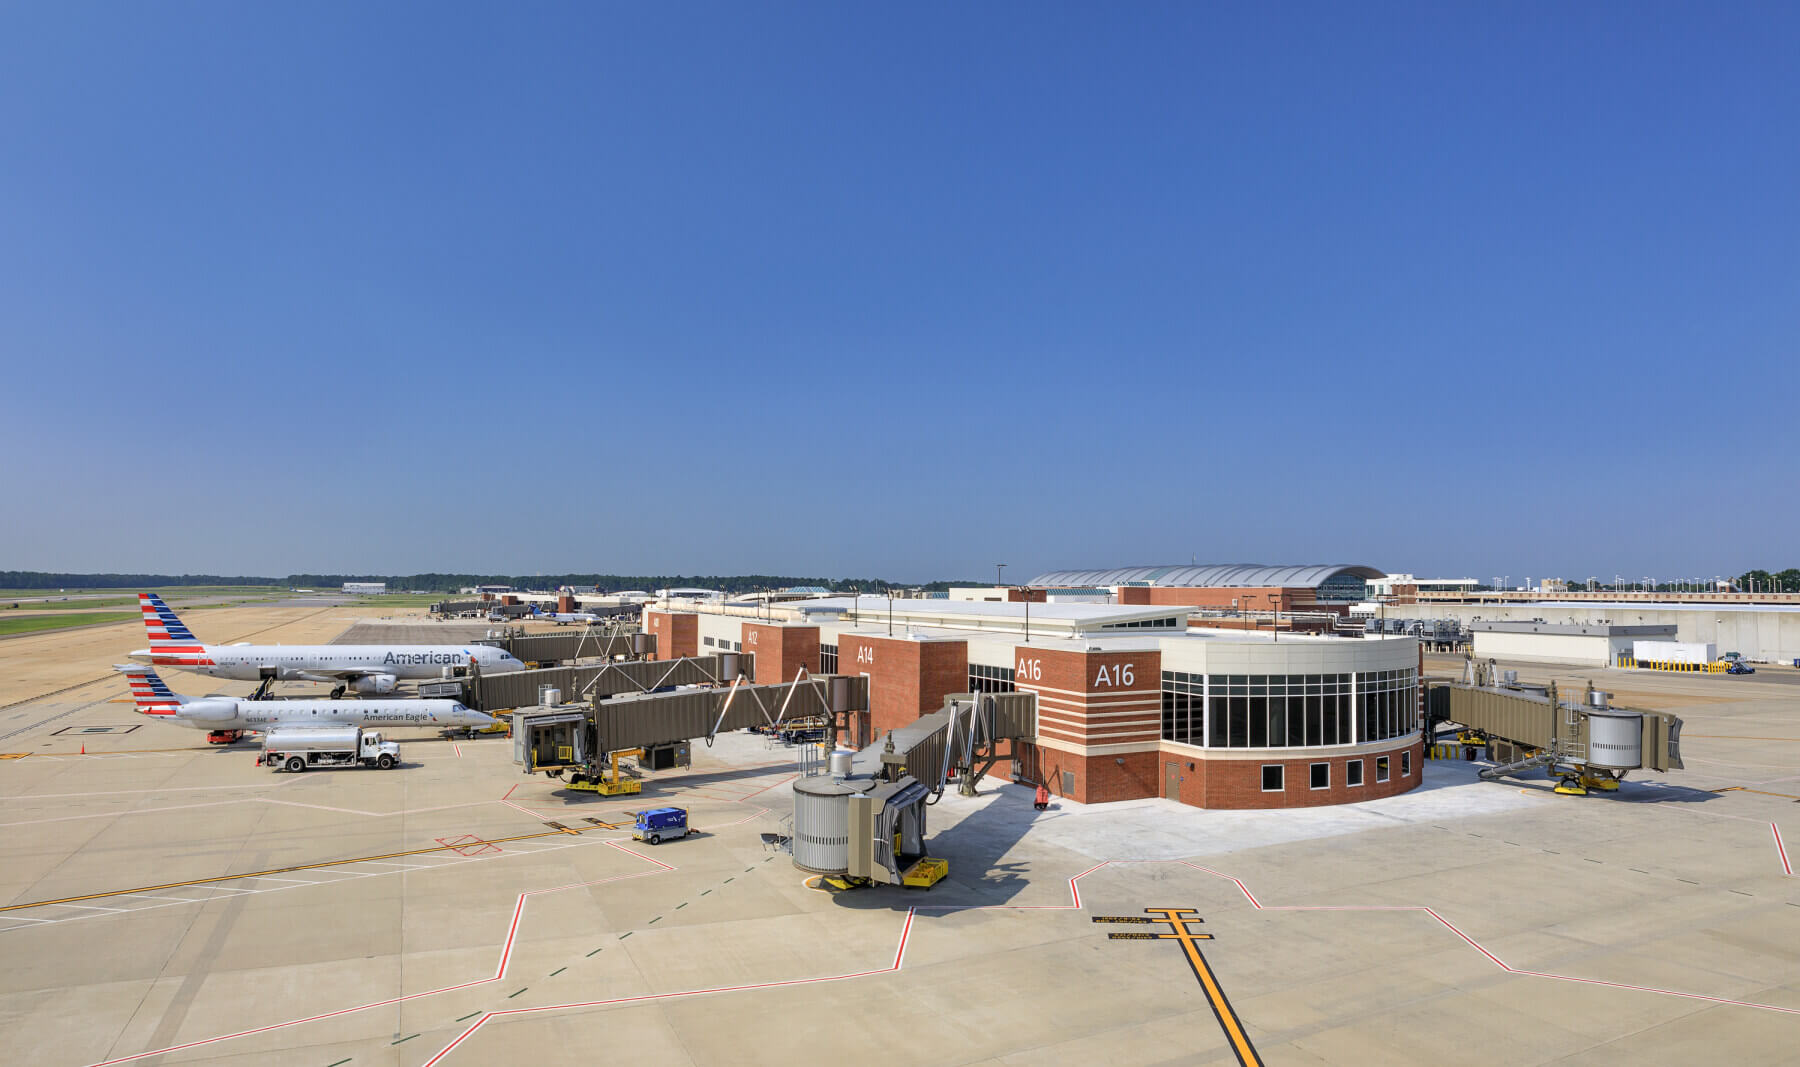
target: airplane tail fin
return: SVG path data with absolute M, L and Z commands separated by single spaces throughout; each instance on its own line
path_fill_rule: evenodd
M 202 650 L 204 646 L 156 593 L 139 593 L 139 599 L 144 622 L 149 636 L 152 653 L 163 652 L 192 652 Z
M 161 716 L 172 716 L 185 699 L 171 691 L 152 667 L 137 664 L 127 665 L 115 665 L 115 669 L 127 676 L 137 709 L 141 714 Z

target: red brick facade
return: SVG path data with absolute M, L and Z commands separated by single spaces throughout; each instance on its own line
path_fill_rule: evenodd
M 1098 803 L 1157 796 L 1158 752 L 1152 751 L 1123 753 L 1109 756 L 1084 756 L 1040 745 L 1017 745 L 1014 755 L 1020 765 L 1019 780 L 1031 784 L 1044 783 L 1053 794 L 1084 803 Z
M 644 616 L 644 629 L 657 637 L 657 653 L 655 659 L 668 660 L 699 655 L 698 616 L 692 613 L 680 613 L 645 609 Z
M 1212 759 L 1173 749 L 1103 755 L 1080 755 L 1041 745 L 1021 745 L 1015 756 L 1020 765 L 1020 781 L 1045 784 L 1054 793 L 1085 804 L 1163 796 L 1194 806 L 1215 809 L 1295 808 L 1340 804 L 1388 797 L 1411 790 L 1421 784 L 1423 745 L 1417 743 L 1350 756 L 1295 758 Z M 1283 766 L 1283 789 L 1277 793 L 1262 791 L 1262 767 L 1275 764 Z M 1310 787 L 1310 768 L 1315 763 L 1329 764 L 1329 788 L 1315 790 Z M 1362 761 L 1363 784 L 1348 785 L 1348 763 Z M 1379 782 L 1378 759 L 1388 758 L 1388 781 Z
M 1124 586 L 1119 589 L 1118 600 L 1123 605 L 1188 606 L 1256 611 L 1292 611 L 1301 606 L 1313 611 L 1317 593 L 1313 587 L 1200 587 Z
M 1061 744 L 1087 746 L 1156 741 L 1160 735 L 1161 653 L 1156 650 L 1097 652 L 1019 645 L 1014 648 L 1016 688 L 1039 694 L 1039 735 Z
M 776 684 L 793 681 L 802 666 L 810 675 L 820 672 L 820 640 L 818 627 L 746 622 L 742 625 L 741 645 L 744 652 L 755 654 L 755 684 Z
M 943 695 L 968 691 L 967 641 L 961 640 L 919 640 L 898 636 L 844 633 L 839 638 L 838 671 L 843 674 L 866 674 L 870 676 L 872 729 L 882 733 L 903 726 L 943 706 Z
M 1294 808 L 1349 803 L 1392 796 L 1414 789 L 1421 781 L 1423 744 L 1417 743 L 1350 756 L 1320 756 L 1301 758 L 1209 759 L 1166 749 L 1159 758 L 1163 766 L 1158 774 L 1167 774 L 1167 764 L 1174 764 L 1179 800 L 1206 808 Z M 1277 764 L 1283 766 L 1283 789 L 1277 793 L 1262 791 L 1262 767 Z M 1329 768 L 1329 788 L 1314 790 L 1310 784 L 1311 765 L 1324 762 Z M 1362 762 L 1362 785 L 1348 785 L 1348 763 Z M 1388 781 L 1379 783 L 1378 760 L 1384 756 L 1388 758 Z M 1161 795 L 1162 783 L 1159 777 L 1157 794 Z M 1402 752 L 1410 754 L 1403 765 Z

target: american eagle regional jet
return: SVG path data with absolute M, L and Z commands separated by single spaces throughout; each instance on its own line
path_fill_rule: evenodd
M 524 663 L 503 649 L 481 645 L 255 645 L 251 644 L 213 645 L 200 642 L 156 593 L 139 593 L 139 601 L 151 647 L 130 653 L 130 658 L 139 663 L 177 668 L 218 678 L 249 681 L 307 681 L 337 684 L 336 696 L 348 688 L 360 694 L 389 694 L 401 679 L 433 679 L 441 677 L 444 668 L 477 665 L 483 673 L 508 673 L 525 669 Z
M 127 677 L 139 713 L 168 719 L 176 724 L 209 731 L 209 740 L 232 742 L 242 731 L 265 730 L 280 725 L 451 727 L 483 728 L 495 725 L 496 720 L 455 700 L 440 699 L 362 700 L 256 700 L 220 695 L 192 698 L 173 693 L 151 666 L 135 664 L 114 666 Z

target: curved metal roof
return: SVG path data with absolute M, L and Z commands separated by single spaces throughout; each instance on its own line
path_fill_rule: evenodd
M 1039 575 L 1028 584 L 1035 586 L 1113 586 L 1138 583 L 1175 587 L 1316 587 L 1340 573 L 1367 579 L 1386 577 L 1385 573 L 1375 568 L 1359 565 L 1287 565 L 1233 564 L 1118 568 L 1097 570 L 1061 570 Z

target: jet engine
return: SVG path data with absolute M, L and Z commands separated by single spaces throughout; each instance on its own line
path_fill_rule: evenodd
M 365 694 L 385 695 L 393 692 L 397 682 L 396 676 L 389 674 L 379 674 L 359 677 L 350 686 L 359 694 Z
M 184 720 L 206 723 L 227 722 L 237 717 L 237 699 L 223 696 L 210 696 L 205 698 L 190 701 L 180 706 L 176 711 L 177 717 Z

